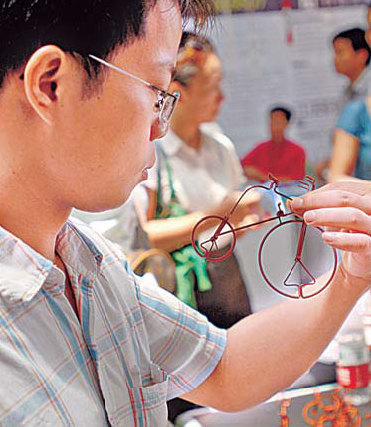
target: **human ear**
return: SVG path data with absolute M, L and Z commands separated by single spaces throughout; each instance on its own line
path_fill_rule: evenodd
M 361 49 L 356 53 L 358 53 L 358 57 L 360 57 L 363 64 L 364 62 L 365 66 L 367 65 L 366 63 L 369 57 L 369 52 L 365 49 Z M 367 43 L 367 38 L 366 41 Z
M 40 48 L 32 54 L 26 65 L 24 73 L 24 86 L 27 99 L 34 110 L 44 122 L 50 125 L 53 120 L 53 112 L 55 105 L 58 100 L 59 88 L 61 77 L 67 60 L 66 55 L 59 47 L 52 45 L 48 45 Z

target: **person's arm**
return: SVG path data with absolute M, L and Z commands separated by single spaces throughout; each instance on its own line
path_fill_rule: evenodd
M 147 218 L 142 224 L 152 246 L 161 249 L 172 251 L 190 243 L 193 228 L 197 222 L 206 216 L 212 215 L 223 216 L 228 213 L 240 196 L 241 192 L 235 192 L 226 197 L 219 205 L 209 210 L 194 212 L 183 216 L 163 219 L 155 219 L 156 199 L 156 192 L 149 188 L 147 189 L 149 201 L 148 206 Z M 249 192 L 239 204 L 230 221 L 235 225 L 239 225 L 241 221 L 249 220 L 257 221 L 257 217 L 255 214 L 258 210 L 258 206 L 260 199 L 259 193 Z M 199 231 L 203 231 L 218 223 L 206 222 L 204 230 L 200 228 Z M 251 218 L 247 217 L 252 212 Z
M 349 102 L 343 109 L 337 123 L 333 139 L 333 146 L 328 177 L 329 182 L 340 180 L 354 179 L 351 176 L 353 173 L 359 153 L 360 143 L 360 138 L 364 129 L 364 120 L 369 113 L 364 100 L 359 99 Z
M 287 387 L 311 366 L 334 335 L 358 299 L 371 286 L 371 182 L 340 182 L 329 185 L 296 200 L 291 207 L 299 214 L 303 214 L 306 222 L 316 226 L 329 227 L 329 231 L 323 234 L 324 242 L 344 251 L 342 255 L 342 262 L 328 290 L 316 297 L 308 300 L 288 301 L 267 310 L 257 313 L 242 320 L 228 330 L 227 346 L 221 360 L 211 375 L 199 387 L 181 397 L 198 404 L 209 406 L 225 411 L 237 411 L 260 403 L 276 392 Z M 315 219 L 310 222 L 310 214 L 315 214 Z
M 357 160 L 359 152 L 360 142 L 358 138 L 342 129 L 335 129 L 334 138 L 333 149 L 330 164 L 328 180 L 332 182 L 339 180 L 352 179 L 351 176 L 354 170 Z
M 254 148 L 241 160 L 241 164 L 243 168 L 245 175 L 248 179 L 260 181 L 266 181 L 268 178 L 268 172 L 263 170 L 259 165 L 262 165 L 261 157 L 264 156 L 264 142 L 263 144 L 259 144 Z
M 243 167 L 246 177 L 251 180 L 266 181 L 268 178 L 268 174 L 265 173 L 261 171 L 257 168 L 251 165 L 244 165 Z
M 156 199 L 156 191 L 147 188 L 148 198 L 149 199 L 147 217 L 142 225 L 147 234 L 149 240 L 152 246 L 158 248 L 170 251 L 177 249 L 185 245 L 190 243 L 192 230 L 197 221 L 206 216 L 206 212 L 199 211 L 179 217 L 160 219 L 155 219 Z

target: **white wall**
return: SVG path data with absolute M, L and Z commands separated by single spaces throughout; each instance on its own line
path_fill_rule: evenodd
M 226 132 L 233 140 L 240 157 L 269 135 L 267 125 L 267 110 L 272 104 L 283 103 L 292 106 L 295 116 L 289 135 L 306 148 L 309 161 L 313 163 L 328 155 L 331 145 L 331 130 L 335 122 L 338 98 L 346 82 L 345 78 L 336 74 L 333 66 L 332 37 L 340 31 L 355 26 L 366 27 L 366 9 L 363 5 L 331 8 L 306 10 L 293 10 L 291 14 L 294 42 L 291 46 L 287 44 L 285 35 L 287 22 L 282 11 L 237 14 L 220 16 L 218 27 L 213 31 L 212 36 L 224 64 L 226 100 L 220 116 L 220 123 Z

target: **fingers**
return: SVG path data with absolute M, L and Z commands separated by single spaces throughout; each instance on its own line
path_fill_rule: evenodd
M 330 183 L 313 191 L 316 193 L 320 192 L 327 191 L 339 190 L 356 194 L 361 195 L 371 194 L 371 181 L 363 180 L 351 180 L 349 181 L 339 181 Z
M 360 210 L 352 207 L 345 208 L 325 208 L 313 210 L 304 213 L 304 219 L 307 224 L 315 226 L 326 227 L 331 227 L 331 230 L 337 229 L 339 231 L 342 229 L 369 234 L 371 235 L 371 217 Z
M 371 247 L 371 237 L 365 234 L 357 233 L 333 232 L 323 232 L 322 237 L 324 242 L 337 249 L 343 250 L 351 252 L 367 252 Z
M 360 210 L 371 216 L 371 193 L 362 195 L 341 190 L 335 189 L 337 190 L 322 191 L 318 190 L 308 193 L 302 197 L 296 198 L 290 203 L 291 209 L 298 214 L 301 215 L 308 210 L 323 208 L 340 207 L 352 207 Z

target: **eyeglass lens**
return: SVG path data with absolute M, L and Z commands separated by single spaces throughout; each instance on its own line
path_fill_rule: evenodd
M 175 102 L 175 98 L 169 96 L 164 99 L 164 101 L 160 115 L 160 119 L 165 122 L 168 122 L 170 118 L 173 108 Z

